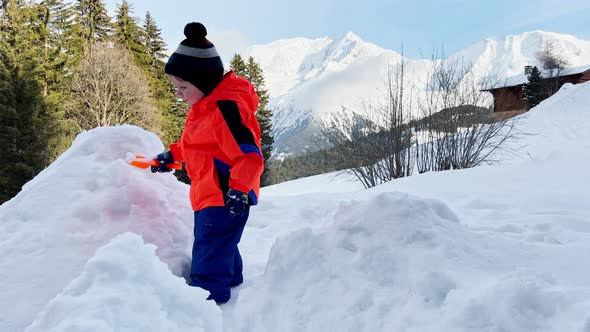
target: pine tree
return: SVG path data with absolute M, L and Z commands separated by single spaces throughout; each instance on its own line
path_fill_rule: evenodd
M 242 77 L 246 77 L 246 64 L 243 59 L 239 54 L 235 54 L 230 63 L 230 68 L 237 76 Z
M 144 45 L 150 58 L 150 85 L 153 96 L 160 111 L 161 123 L 164 125 L 160 136 L 165 145 L 175 142 L 179 139 L 183 129 L 187 110 L 189 106 L 181 100 L 177 98 L 175 88 L 164 73 L 165 60 L 167 56 L 165 52 L 166 50 L 166 45 L 161 35 L 161 31 L 152 15 L 148 12 L 144 20 L 143 30 L 145 31 Z
M 125 0 L 124 0 L 119 4 L 117 6 L 114 25 L 114 38 L 129 49 L 129 45 L 137 40 L 139 33 L 135 19 L 130 16 L 131 9 L 129 3 Z
M 539 69 L 535 66 L 532 70 L 528 77 L 528 83 L 524 87 L 524 94 L 523 98 L 525 102 L 527 109 L 528 110 L 536 106 L 542 101 L 547 98 L 544 80 Z
M 80 30 L 80 36 L 85 40 L 85 45 L 82 45 L 82 50 L 78 50 L 81 52 L 87 44 L 92 44 L 96 42 L 106 40 L 111 30 L 111 22 L 106 9 L 105 3 L 101 0 L 76 0 L 76 3 L 74 7 L 76 14 L 76 20 L 77 26 Z
M 254 61 L 253 57 L 249 57 L 246 67 L 246 75 L 248 79 L 253 85 L 260 99 L 257 115 L 262 134 L 262 147 L 265 160 L 269 160 L 272 153 L 272 146 L 274 142 L 274 138 L 272 135 L 272 110 L 268 107 L 269 99 L 269 95 L 268 91 L 265 87 L 265 82 L 262 70 L 258 63 Z
M 121 4 L 117 6 L 114 28 L 114 39 L 132 53 L 135 63 L 143 69 L 144 71 L 149 72 L 151 63 L 147 48 L 144 43 L 145 37 L 145 33 L 142 28 L 138 24 L 138 19 L 132 16 L 133 9 L 127 0 L 122 0 Z
M 162 139 L 167 145 L 179 139 L 183 126 L 186 107 L 184 104 L 180 105 L 177 101 L 175 88 L 164 73 L 165 60 L 167 56 L 165 53 L 166 49 L 166 45 L 161 35 L 161 30 L 157 25 L 155 20 L 148 11 L 143 24 L 144 35 L 143 44 L 149 56 L 149 65 L 150 87 L 160 113 L 163 126 L 161 134 Z
M 74 27 L 74 13 L 73 8 L 62 0 L 45 0 L 40 3 L 43 10 L 43 17 L 45 28 L 44 42 L 45 48 L 45 64 L 48 69 L 48 74 L 46 81 L 50 90 L 57 90 L 70 75 L 68 75 L 73 69 L 79 57 L 73 53 L 76 48 L 75 43 L 79 43 L 80 39 Z
M 161 29 L 157 25 L 155 20 L 148 10 L 145 18 L 143 28 L 145 32 L 145 40 L 144 44 L 150 57 L 151 61 L 151 66 L 157 70 L 162 68 L 164 64 L 164 60 L 167 58 L 166 51 L 166 45 L 161 35 Z
M 268 90 L 265 89 L 265 82 L 262 69 L 258 63 L 256 63 L 253 57 L 249 57 L 246 64 L 240 55 L 236 53 L 230 63 L 230 67 L 238 76 L 246 78 L 254 87 L 260 99 L 259 106 L 256 113 L 261 131 L 261 139 L 262 151 L 265 162 L 265 169 L 261 181 L 262 185 L 266 185 L 270 184 L 269 167 L 269 163 L 271 156 L 274 142 L 274 138 L 272 134 L 272 110 L 268 107 L 269 97 Z
M 61 0 L 45 0 L 40 3 L 43 13 L 44 30 L 43 41 L 45 49 L 43 60 L 46 101 L 49 112 L 53 113 L 60 125 L 50 144 L 53 150 L 52 157 L 57 157 L 69 146 L 75 133 L 73 127 L 69 127 L 65 117 L 64 103 L 71 98 L 68 92 L 75 68 L 82 57 L 81 48 L 84 42 L 75 23 L 75 14 L 72 6 Z
M 0 202 L 6 201 L 20 191 L 21 187 L 48 164 L 48 154 L 47 143 L 54 127 L 54 118 L 47 112 L 44 96 L 42 57 L 43 45 L 42 29 L 43 25 L 41 10 L 38 4 L 21 0 L 3 1 L 0 19 L 0 148 L 5 162 L 0 167 Z
M 147 11 L 143 24 L 142 44 L 148 56 L 147 64 L 149 75 L 149 83 L 151 92 L 154 100 L 159 111 L 161 127 L 160 138 L 166 146 L 174 142 L 178 141 L 183 130 L 186 117 L 186 112 L 191 107 L 176 96 L 176 89 L 164 72 L 165 61 L 167 57 L 166 50 L 166 45 L 161 35 L 161 31 L 151 13 Z M 181 181 L 189 184 L 190 182 L 185 170 L 175 172 L 175 176 Z

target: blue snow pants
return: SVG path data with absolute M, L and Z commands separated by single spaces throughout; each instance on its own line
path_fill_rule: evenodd
M 211 293 L 211 298 L 217 302 L 227 302 L 231 296 L 230 288 L 238 285 L 243 282 L 242 272 L 243 268 L 242 259 L 238 249 L 239 242 L 249 215 L 249 206 L 242 216 L 231 216 L 227 207 L 210 207 L 194 212 L 194 240 L 192 254 L 191 279 L 189 285 L 203 288 Z

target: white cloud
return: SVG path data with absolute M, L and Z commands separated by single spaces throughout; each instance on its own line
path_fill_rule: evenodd
M 247 48 L 250 44 L 249 39 L 244 33 L 234 30 L 223 30 L 221 31 L 211 31 L 207 37 L 215 46 L 223 61 L 226 68 L 235 53 L 244 54 Z

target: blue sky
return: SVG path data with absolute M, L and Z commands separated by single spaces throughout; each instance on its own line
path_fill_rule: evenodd
M 400 51 L 403 43 L 404 55 L 413 58 L 429 58 L 433 50 L 444 48 L 446 54 L 451 53 L 484 38 L 520 34 L 527 31 L 540 30 L 570 34 L 590 41 L 590 0 L 416 0 L 412 1 L 392 0 L 365 0 L 361 1 L 335 0 L 303 0 L 293 1 L 259 0 L 240 1 L 150 0 L 128 0 L 134 6 L 135 16 L 143 18 L 148 9 L 155 18 L 163 33 L 163 37 L 172 51 L 184 37 L 182 31 L 186 23 L 196 21 L 204 23 L 209 31 L 209 38 L 226 58 L 252 44 L 265 44 L 279 39 L 295 37 L 319 38 L 325 36 L 337 38 L 351 31 L 363 39 L 385 48 Z M 111 16 L 119 0 L 106 0 Z

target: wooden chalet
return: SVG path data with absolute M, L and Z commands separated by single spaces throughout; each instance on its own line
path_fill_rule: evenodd
M 526 112 L 526 106 L 523 98 L 524 90 L 524 86 L 528 81 L 528 75 L 533 67 L 526 65 L 524 75 L 510 77 L 500 84 L 490 88 L 482 90 L 490 92 L 493 96 L 494 100 L 494 111 L 497 119 L 504 119 Z M 577 84 L 590 81 L 590 65 L 563 69 L 558 77 L 551 77 L 558 80 L 559 87 L 566 83 Z M 549 77 L 547 73 L 543 71 L 542 76 Z

